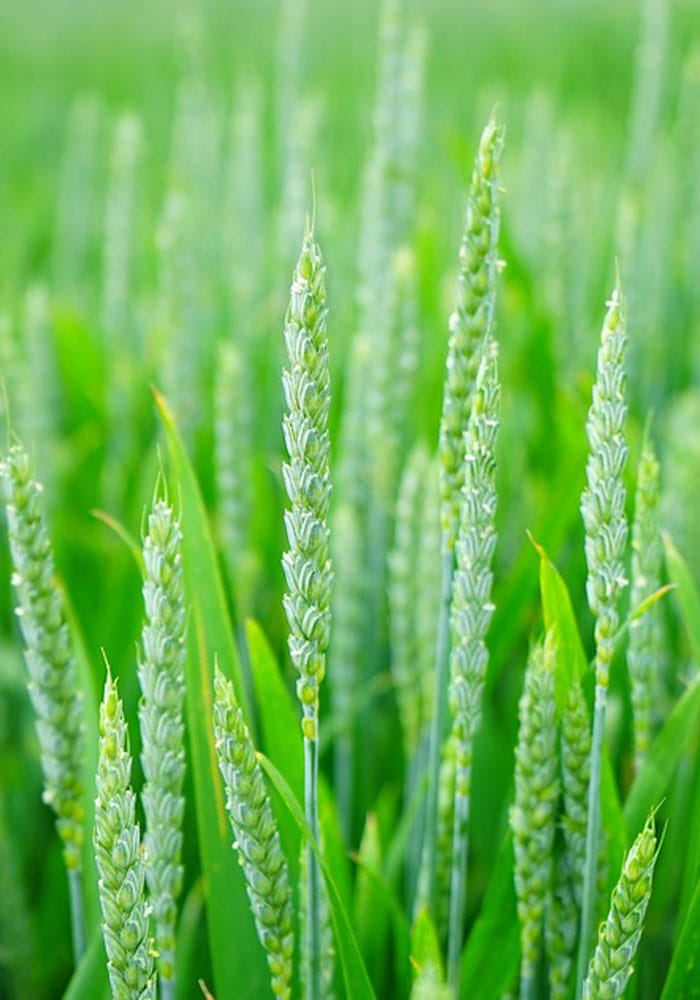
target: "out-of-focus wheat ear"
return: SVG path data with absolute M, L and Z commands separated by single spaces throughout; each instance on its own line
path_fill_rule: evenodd
M 142 749 L 141 758 L 145 779 L 142 795 L 146 824 L 144 840 L 146 873 L 155 925 L 161 1000 L 173 1000 L 175 993 L 175 950 L 178 898 L 181 891 L 184 870 L 182 860 L 183 821 L 185 805 L 183 786 L 185 767 L 184 731 L 185 664 L 185 606 L 181 559 L 181 533 L 179 523 L 167 501 L 157 500 L 148 519 L 148 532 L 143 545 L 144 567 L 143 593 L 146 617 L 142 632 L 138 672 L 142 695 L 139 712 Z
M 521 953 L 520 1000 L 531 1000 L 535 995 L 535 977 L 542 944 L 543 922 L 547 895 L 551 886 L 556 813 L 559 797 L 556 710 L 552 658 L 547 649 L 537 644 L 531 652 L 525 676 L 525 685 L 519 708 L 520 723 L 516 753 L 515 778 L 515 800 L 510 815 L 515 855 L 515 882 L 520 929 Z
M 419 549 L 424 523 L 424 489 L 430 461 L 427 451 L 419 445 L 411 453 L 401 478 L 396 506 L 394 543 L 389 556 L 389 598 L 391 653 L 391 673 L 398 706 L 406 761 L 410 762 L 419 745 L 422 721 L 422 687 L 421 664 L 418 653 L 418 619 L 417 610 L 420 593 L 424 585 L 418 570 Z
M 226 791 L 228 812 L 235 839 L 235 846 L 245 876 L 248 894 L 259 939 L 266 953 L 273 993 L 283 1000 L 290 1000 L 293 952 L 293 912 L 287 865 L 281 846 L 279 834 L 259 763 L 231 683 L 217 669 L 215 679 L 214 729 L 217 758 Z
M 626 310 L 618 278 L 610 300 L 602 330 L 597 362 L 597 373 L 586 427 L 590 447 L 586 471 L 587 483 L 582 496 L 581 507 L 585 530 L 585 550 L 588 573 L 586 586 L 589 605 L 595 619 L 595 693 L 588 804 L 581 929 L 578 962 L 578 980 L 580 984 L 588 962 L 596 909 L 596 883 L 600 835 L 600 787 L 602 752 L 609 673 L 619 625 L 618 601 L 622 590 L 626 585 L 625 560 L 628 531 L 625 509 L 626 493 L 622 475 L 627 456 L 625 425 L 627 410 L 625 394 Z
M 13 584 L 17 602 L 16 612 L 24 641 L 29 693 L 35 713 L 44 783 L 44 800 L 54 811 L 70 883 L 74 949 L 77 960 L 85 949 L 85 933 L 82 890 L 82 857 L 84 810 L 82 769 L 83 761 L 82 700 L 73 649 L 56 580 L 52 547 L 47 531 L 43 487 L 35 480 L 29 455 L 20 445 L 14 445 L 0 465 L 13 570 Z
M 607 918 L 600 928 L 597 945 L 589 966 L 582 994 L 583 1000 L 612 1000 L 623 995 L 633 971 L 633 962 L 642 933 L 646 911 L 651 895 L 654 868 L 658 854 L 654 820 L 653 816 L 647 820 L 644 828 L 635 841 L 626 857 L 619 880 L 612 894 Z
M 90 255 L 96 235 L 98 192 L 100 180 L 100 136 L 102 112 L 98 98 L 90 94 L 81 94 L 71 104 L 65 128 L 52 254 L 53 285 L 59 298 L 76 296 L 86 278 Z
M 215 381 L 215 466 L 219 535 L 225 564 L 233 592 L 237 618 L 241 623 L 251 613 L 256 572 L 254 555 L 251 547 L 252 477 L 250 390 L 243 353 L 236 345 L 228 341 L 220 346 Z
M 329 677 L 333 712 L 340 726 L 334 744 L 334 789 L 343 834 L 347 844 L 351 839 L 355 778 L 354 755 L 355 721 L 353 715 L 356 699 L 361 690 L 361 664 L 363 627 L 365 620 L 365 584 L 362 555 L 362 532 L 357 513 L 352 504 L 341 501 L 331 513 L 331 555 L 335 574 L 332 601 L 332 614 L 333 628 L 329 648 Z
M 132 761 L 128 748 L 128 734 L 122 703 L 118 696 L 117 686 L 108 670 L 103 699 L 100 709 L 100 734 L 96 787 L 94 841 L 96 862 L 99 875 L 98 889 L 103 918 L 102 930 L 108 961 L 108 971 L 113 997 L 125 1000 L 155 1000 L 154 948 L 149 929 L 150 910 L 145 899 L 145 872 L 141 848 L 139 827 L 135 819 L 135 796 L 130 786 Z
M 638 466 L 634 521 L 632 529 L 631 608 L 633 612 L 659 588 L 663 556 L 659 522 L 659 465 L 652 443 L 646 434 Z M 663 627 L 658 602 L 651 605 L 642 615 L 630 623 L 628 658 L 633 712 L 635 771 L 639 771 L 645 761 L 653 736 L 653 704 L 658 688 L 664 654 Z

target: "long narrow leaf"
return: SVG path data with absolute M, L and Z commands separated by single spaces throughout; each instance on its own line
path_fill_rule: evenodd
M 687 564 L 678 550 L 668 535 L 664 535 L 664 543 L 667 569 L 672 582 L 676 584 L 676 591 L 683 619 L 693 651 L 695 658 L 700 661 L 700 597 Z
M 624 809 L 625 820 L 630 838 L 641 828 L 650 809 L 661 800 L 671 779 L 691 733 L 700 715 L 700 678 L 697 678 L 679 700 L 655 739 L 647 758 L 628 795 Z
M 674 952 L 662 995 L 661 1000 L 698 1000 L 700 996 L 700 882 L 698 882 L 676 947 Z
M 303 835 L 310 844 L 318 860 L 326 882 L 337 948 L 340 958 L 348 1000 L 372 1000 L 375 995 L 353 931 L 339 892 L 328 866 L 324 860 L 309 828 L 297 799 L 288 783 L 278 769 L 263 754 L 258 754 L 258 759 L 285 803 Z
M 250 715 L 208 522 L 195 475 L 172 417 L 163 398 L 157 395 L 156 400 L 165 431 L 173 475 L 181 507 L 183 575 L 190 612 L 186 669 L 186 712 L 195 797 L 200 860 L 204 877 L 209 941 L 217 1000 L 232 1000 L 239 995 L 241 982 L 246 983 L 252 995 L 264 996 L 269 982 L 263 951 L 257 938 L 246 892 L 242 869 L 237 863 L 231 847 L 231 836 L 214 747 L 212 720 L 213 696 L 213 663 L 217 661 L 223 673 L 232 679 L 237 697 L 247 719 Z

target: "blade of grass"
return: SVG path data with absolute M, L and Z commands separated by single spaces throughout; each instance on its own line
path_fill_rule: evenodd
M 69 983 L 62 1000 L 106 1000 L 110 995 L 110 991 L 107 970 L 107 962 L 101 930 L 97 926 L 92 934 L 87 948 Z
M 318 861 L 326 883 L 337 948 L 340 958 L 348 1000 L 373 1000 L 375 995 L 370 981 L 351 925 L 336 884 L 305 819 L 301 806 L 285 778 L 269 759 L 258 753 L 258 759 L 292 815 L 305 839 L 310 845 Z
M 212 720 L 213 692 L 213 664 L 217 661 L 223 673 L 233 681 L 237 698 L 248 723 L 250 715 L 208 521 L 195 475 L 172 417 L 163 398 L 156 393 L 156 401 L 165 431 L 175 487 L 171 494 L 179 499 L 181 508 L 183 575 L 191 614 L 188 629 L 186 672 L 186 711 L 191 764 L 193 771 L 200 860 L 206 888 L 206 903 L 210 953 L 217 996 L 222 1000 L 237 996 L 242 982 L 247 983 L 252 994 L 264 996 L 269 981 L 263 951 L 257 938 L 246 892 L 243 873 L 231 849 L 231 838 L 214 748 Z
M 688 740 L 700 715 L 700 677 L 698 677 L 679 700 L 654 741 L 645 764 L 637 776 L 625 802 L 624 814 L 630 840 L 636 830 L 640 829 L 651 807 L 661 800 L 671 779 Z
M 688 566 L 668 535 L 664 534 L 663 538 L 668 572 L 672 582 L 676 584 L 676 591 L 681 612 L 695 658 L 700 661 L 700 597 L 698 593 Z
M 700 996 L 700 880 L 696 886 L 679 939 L 678 944 L 675 948 L 661 998 L 661 1000 L 698 1000 Z

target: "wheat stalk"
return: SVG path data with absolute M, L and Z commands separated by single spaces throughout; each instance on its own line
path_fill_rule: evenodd
M 292 662 L 299 675 L 296 691 L 302 706 L 305 768 L 305 815 L 315 839 L 319 834 L 317 790 L 318 774 L 318 723 L 319 689 L 325 673 L 330 631 L 330 599 L 333 575 L 330 560 L 327 521 L 330 491 L 328 411 L 330 403 L 330 386 L 326 324 L 325 270 L 311 226 L 307 224 L 300 257 L 294 275 L 284 334 L 290 367 L 282 374 L 287 409 L 283 425 L 289 461 L 282 469 L 291 507 L 284 514 L 289 547 L 282 560 L 287 586 L 284 603 L 290 631 L 288 643 Z M 309 963 L 309 996 L 314 1000 L 320 996 L 321 955 L 320 880 L 319 864 L 309 845 L 307 862 L 308 934 L 305 944 Z
M 429 781 L 425 820 L 424 863 L 427 868 L 428 899 L 434 904 L 439 758 L 445 723 L 449 653 L 449 623 L 455 543 L 459 518 L 460 501 L 465 472 L 463 435 L 468 423 L 482 348 L 492 326 L 495 303 L 499 217 L 498 199 L 500 159 L 503 141 L 503 131 L 492 118 L 482 133 L 468 197 L 464 231 L 460 252 L 460 268 L 457 306 L 450 319 L 450 330 L 439 440 L 442 529 L 441 551 L 442 558 L 440 610 L 438 622 L 434 676 L 435 692 L 428 756 Z
M 618 280 L 610 301 L 603 326 L 597 364 L 597 374 L 587 426 L 590 449 L 586 472 L 587 485 L 582 496 L 581 507 L 586 534 L 585 547 L 588 574 L 586 586 L 588 601 L 595 618 L 595 698 L 590 770 L 578 977 L 580 983 L 587 962 L 595 915 L 596 875 L 600 836 L 600 776 L 609 672 L 619 623 L 617 604 L 619 595 L 626 582 L 623 562 L 627 537 L 627 524 L 624 511 L 626 494 L 622 474 L 627 455 L 624 426 L 627 409 L 624 396 L 626 331 L 625 306 Z

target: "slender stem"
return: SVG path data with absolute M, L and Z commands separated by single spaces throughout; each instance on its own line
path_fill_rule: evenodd
M 321 930 L 320 907 L 320 870 L 317 858 L 310 844 L 306 844 L 307 905 L 306 936 L 305 946 L 307 951 L 308 967 L 307 1000 L 321 1000 Z M 318 740 L 304 738 L 305 791 L 305 817 L 316 842 L 319 843 L 318 799 L 317 793 L 318 779 Z
M 534 1000 L 535 996 L 534 989 L 535 985 L 534 970 L 529 966 L 523 965 L 520 976 L 519 1000 Z
M 454 556 L 452 550 L 444 548 L 442 558 L 441 590 L 436 650 L 435 695 L 428 753 L 428 791 L 425 815 L 423 857 L 427 878 L 427 897 L 432 910 L 435 904 L 436 867 L 440 757 L 440 751 L 444 733 L 447 710 L 447 688 L 450 636 L 450 611 Z
M 174 977 L 166 979 L 160 977 L 159 982 L 160 1000 L 176 1000 L 176 981 Z
M 75 967 L 77 967 L 85 951 L 86 945 L 86 936 L 85 917 L 83 899 L 82 871 L 78 869 L 70 869 L 68 873 L 73 950 Z
M 601 770 L 607 686 L 596 683 L 595 700 L 592 737 L 588 805 L 581 922 L 578 957 L 577 976 L 577 997 L 580 995 L 590 956 L 596 912 L 597 879 L 601 817 L 600 816 L 600 792 Z
M 459 996 L 460 963 L 463 931 L 463 918 L 467 889 L 468 844 L 468 823 L 469 817 L 471 769 L 458 767 L 456 777 L 456 787 L 450 893 L 448 942 L 448 982 L 455 996 Z

